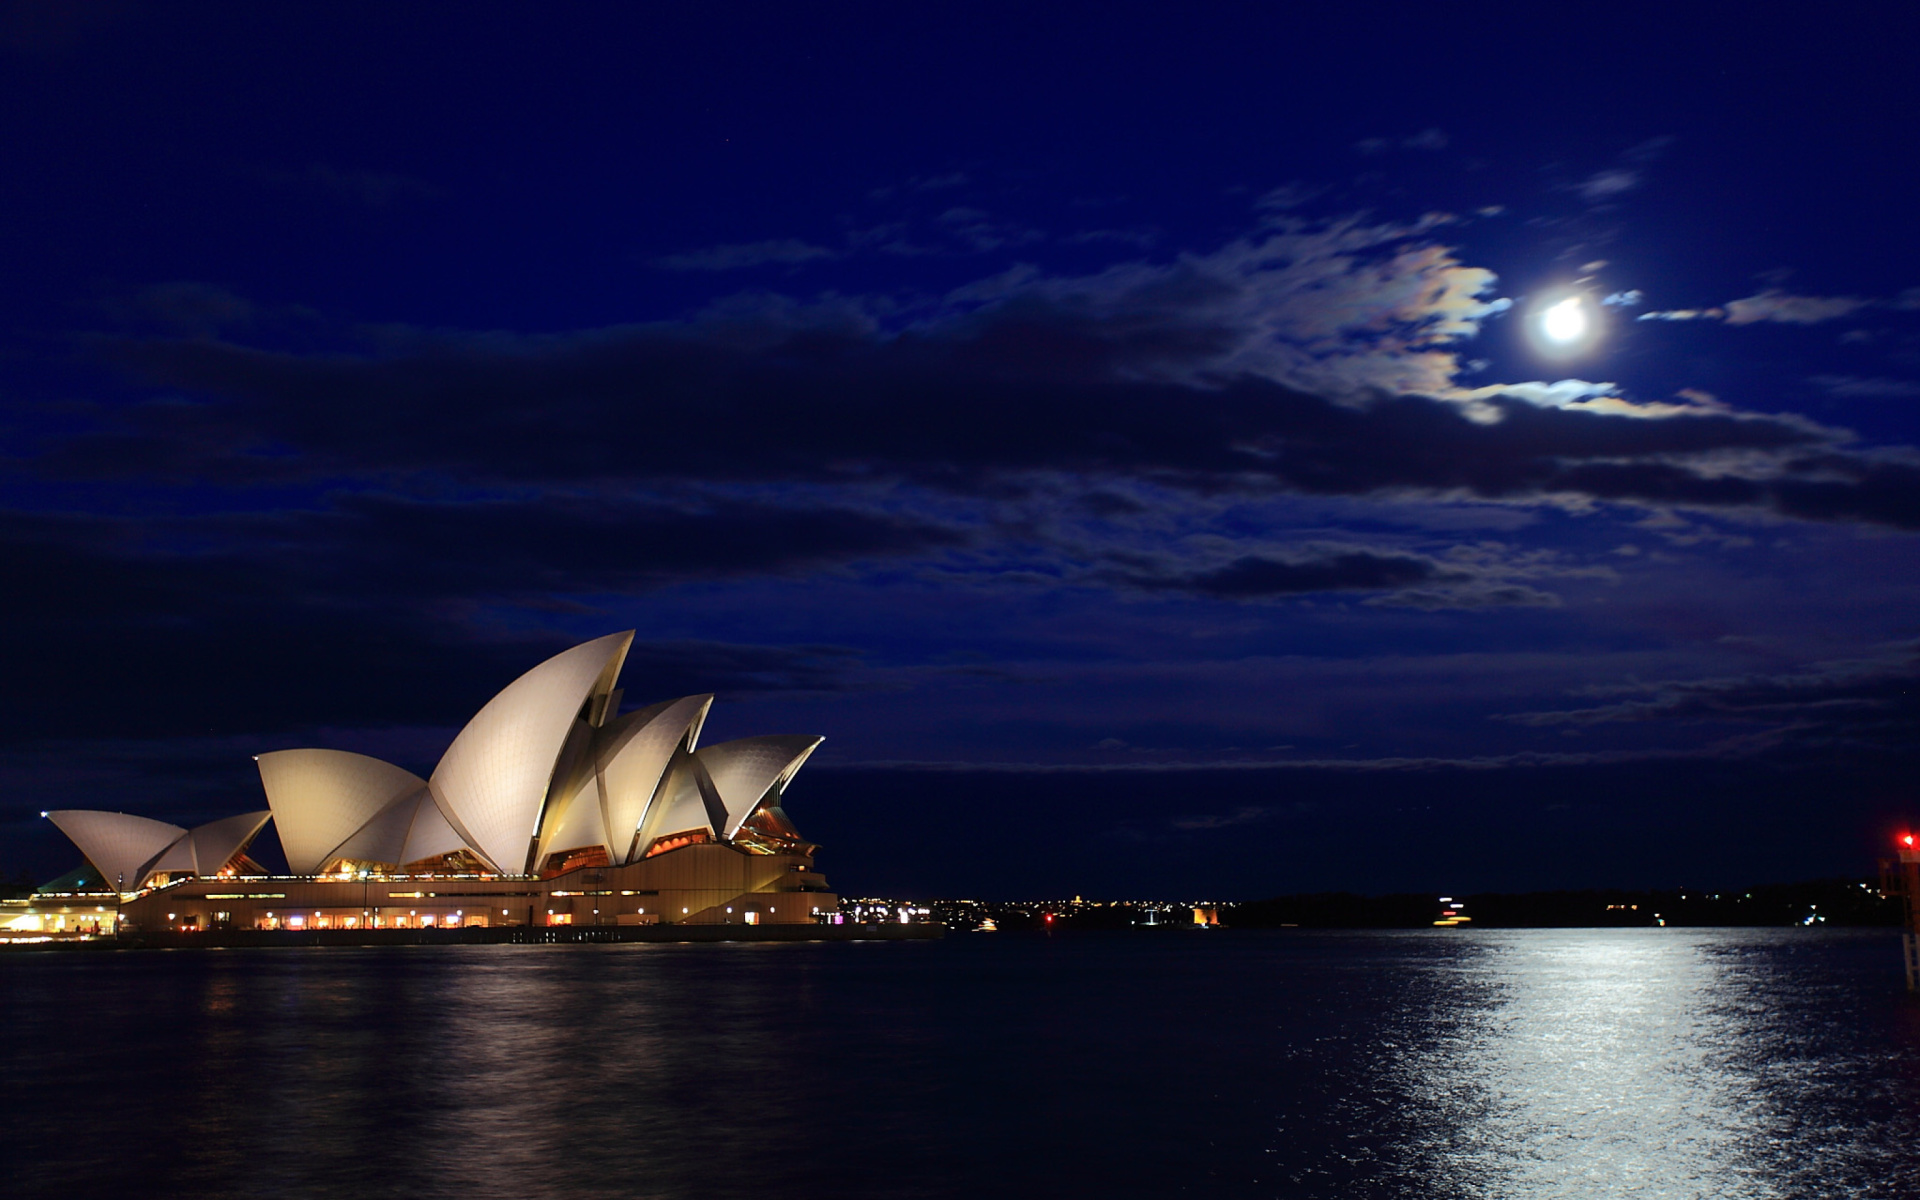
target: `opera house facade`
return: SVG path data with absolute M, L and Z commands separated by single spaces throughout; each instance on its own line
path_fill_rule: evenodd
M 335 749 L 288 749 L 256 756 L 268 808 L 189 829 L 129 814 L 68 809 L 45 814 L 80 848 L 89 865 L 68 878 L 76 922 L 86 921 L 86 893 L 114 893 L 120 930 L 340 929 L 687 924 L 795 924 L 836 922 L 838 901 L 814 867 L 814 846 L 802 838 L 780 805 L 787 786 L 822 739 L 810 736 L 753 737 L 703 746 L 698 742 L 713 696 L 685 696 L 620 714 L 619 674 L 634 634 L 630 630 L 578 645 L 533 668 L 496 695 L 461 729 L 427 780 L 379 759 Z M 248 856 L 249 847 L 271 821 L 292 874 L 272 877 Z

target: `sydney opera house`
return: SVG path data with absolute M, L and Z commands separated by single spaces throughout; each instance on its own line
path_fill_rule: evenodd
M 713 697 L 696 694 L 621 713 L 617 680 L 634 633 L 629 631 L 580 644 L 536 666 L 497 694 L 461 729 L 427 780 L 377 758 L 333 749 L 288 749 L 256 756 L 268 808 L 190 829 L 123 813 L 67 810 L 45 814 L 77 845 L 89 864 L 36 897 L 35 911 L 52 914 L 67 896 L 74 923 L 114 923 L 107 905 L 90 902 L 111 894 L 121 930 L 419 928 L 427 927 L 826 923 L 836 920 L 837 898 L 814 868 L 814 846 L 802 838 L 780 806 L 784 791 L 822 738 L 768 735 L 702 746 L 698 740 Z M 272 877 L 247 854 L 268 822 L 274 826 L 292 874 Z

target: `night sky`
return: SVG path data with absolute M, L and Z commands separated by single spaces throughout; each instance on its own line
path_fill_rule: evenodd
M 189 824 L 265 805 L 249 755 L 304 745 L 372 752 L 425 775 L 465 718 L 519 673 L 576 641 L 634 627 L 626 704 L 714 690 L 706 741 L 773 732 L 826 736 L 786 803 L 843 893 L 1110 897 L 1750 883 L 1870 872 L 1891 830 L 1920 809 L 1920 451 L 1920 38 L 1911 6 L 1464 9 L 1432 6 L 714 5 L 13 5 L 0 16 L 0 403 L 6 575 L 0 738 L 0 871 L 50 878 L 78 860 L 39 810 L 107 807 Z M 1543 313 L 1570 297 L 1586 333 L 1550 343 Z

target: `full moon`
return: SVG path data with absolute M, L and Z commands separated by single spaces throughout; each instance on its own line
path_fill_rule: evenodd
M 1557 344 L 1566 345 L 1577 341 L 1587 333 L 1589 326 L 1589 319 L 1581 299 L 1577 297 L 1568 297 L 1547 308 L 1541 318 L 1541 330 L 1547 339 Z
M 1574 288 L 1566 287 L 1549 291 L 1533 299 L 1524 328 L 1536 354 L 1544 359 L 1565 360 L 1586 355 L 1604 335 L 1604 320 L 1592 297 Z

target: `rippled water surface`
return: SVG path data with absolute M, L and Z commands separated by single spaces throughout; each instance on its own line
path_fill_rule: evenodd
M 0 1149 L 7 1195 L 611 1197 L 1614 1197 L 1920 1197 L 1920 1009 L 1900 993 L 1898 939 L 1891 931 L 1653 930 L 1607 931 L 1179 932 L 1043 937 L 962 934 L 929 944 L 523 946 L 8 954 L 0 959 L 4 1067 Z

